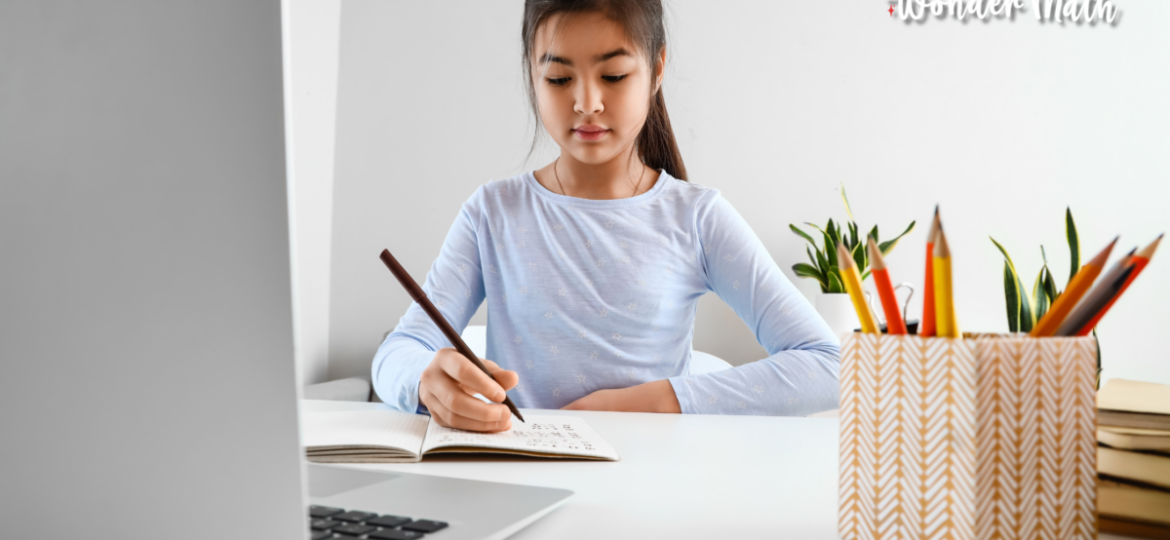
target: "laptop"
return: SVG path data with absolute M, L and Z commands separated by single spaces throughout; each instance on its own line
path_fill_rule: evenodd
M 41 0 L 11 0 L 0 4 L 0 242 L 0 435 L 0 517 L 6 538 L 290 539 L 310 537 L 310 510 L 331 521 L 367 528 L 364 537 L 418 536 L 440 540 L 505 537 L 563 503 L 570 493 L 564 490 L 305 464 L 298 437 L 285 154 L 280 1 L 199 0 L 190 2 L 45 3 Z M 323 527 L 315 536 L 342 534 Z

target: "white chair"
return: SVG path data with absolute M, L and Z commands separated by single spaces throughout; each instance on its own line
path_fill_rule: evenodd
M 307 385 L 303 392 L 303 398 L 308 399 L 342 401 L 380 401 L 372 390 L 369 377 L 352 377 L 317 384 Z M 714 372 L 732 368 L 729 363 L 713 355 L 698 351 L 693 351 L 688 373 L 693 375 Z M 480 325 L 468 325 L 461 335 L 464 341 L 476 355 L 482 357 L 486 356 L 486 341 L 487 337 L 486 326 Z

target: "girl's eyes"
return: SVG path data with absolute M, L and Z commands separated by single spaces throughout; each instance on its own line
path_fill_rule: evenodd
M 546 78 L 546 80 L 550 85 L 557 86 L 563 86 L 568 83 L 571 79 L 570 77 L 562 77 L 560 78 Z M 622 75 L 608 75 L 602 76 L 602 79 L 608 82 L 615 83 L 620 82 L 628 76 L 626 73 Z

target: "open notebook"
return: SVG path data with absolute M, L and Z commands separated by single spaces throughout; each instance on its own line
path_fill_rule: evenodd
M 303 416 L 302 440 L 309 461 L 325 463 L 419 462 L 424 455 L 459 452 L 514 454 L 540 457 L 586 459 L 617 461 L 619 457 L 615 450 L 594 432 L 582 418 L 569 416 L 526 416 L 527 423 L 513 419 L 511 431 L 496 433 L 477 433 L 442 427 L 428 416 L 388 410 L 362 410 L 309 413 Z

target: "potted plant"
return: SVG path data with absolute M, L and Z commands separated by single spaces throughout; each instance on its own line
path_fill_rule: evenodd
M 797 263 L 792 268 L 796 276 L 816 279 L 820 286 L 820 293 L 815 299 L 814 306 L 835 334 L 851 331 L 860 325 L 859 320 L 843 284 L 838 263 L 836 245 L 841 243 L 850 254 L 861 273 L 863 282 L 870 274 L 864 238 L 860 236 L 843 184 L 840 191 L 849 220 L 847 224 L 837 224 L 830 218 L 824 228 L 812 223 L 804 223 L 819 232 L 822 239 L 822 246 L 809 234 L 793 224 L 788 225 L 791 230 L 810 244 L 805 249 L 811 263 Z M 888 254 L 902 237 L 913 230 L 916 222 L 912 221 L 902 233 L 888 241 L 880 241 L 878 225 L 874 225 L 867 235 L 873 237 L 883 255 Z

